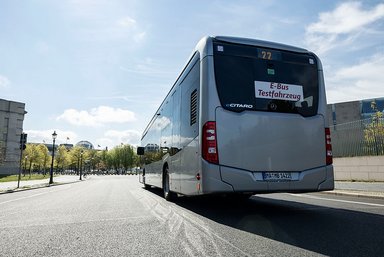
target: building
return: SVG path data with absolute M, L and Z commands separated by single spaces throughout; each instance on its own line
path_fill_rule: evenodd
M 27 112 L 25 110 L 25 104 L 23 103 L 11 101 L 0 99 L 0 175 L 11 174 L 17 174 L 19 169 L 20 156 L 21 152 L 20 147 L 20 137 L 23 130 L 23 125 L 24 117 Z
M 375 100 L 378 111 L 384 111 L 384 97 L 381 98 L 369 99 L 331 104 L 327 104 L 327 109 L 329 121 L 329 125 L 334 126 L 348 123 L 362 120 L 370 118 L 374 111 L 371 107 L 371 103 Z
M 78 146 L 88 149 L 94 149 L 94 147 L 92 143 L 88 141 L 86 141 L 84 140 L 79 142 L 75 145 Z

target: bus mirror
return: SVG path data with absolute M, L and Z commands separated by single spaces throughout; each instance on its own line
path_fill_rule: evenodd
M 138 147 L 137 150 L 137 155 L 144 155 L 144 147 Z

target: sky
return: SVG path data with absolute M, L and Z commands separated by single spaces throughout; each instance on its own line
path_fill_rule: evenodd
M 197 43 L 204 36 L 225 35 L 261 39 L 302 47 L 314 52 L 319 56 L 323 64 L 328 103 L 384 97 L 384 1 L 366 0 L 362 1 L 308 0 L 210 0 L 56 0 L 0 0 L 0 98 L 25 103 L 26 112 L 23 127 L 28 136 L 28 142 L 41 143 L 51 143 L 53 130 L 58 134 L 56 142 L 75 144 L 81 140 L 88 140 L 98 149 L 110 148 L 122 144 L 139 145 L 142 133 L 186 63 Z

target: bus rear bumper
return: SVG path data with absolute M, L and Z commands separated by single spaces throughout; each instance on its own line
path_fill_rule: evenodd
M 297 172 L 292 176 L 292 180 L 272 181 L 268 181 L 264 180 L 262 172 L 254 172 L 221 166 L 220 170 L 222 181 L 229 184 L 233 187 L 234 192 L 270 193 L 277 192 L 314 192 L 332 190 L 334 189 L 334 184 L 333 165 L 306 170 L 301 172 Z

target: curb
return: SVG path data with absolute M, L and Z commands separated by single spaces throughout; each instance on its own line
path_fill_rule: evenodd
M 18 188 L 2 190 L 0 190 L 0 195 L 4 194 L 20 192 L 27 191 L 31 190 L 44 188 L 49 187 L 53 187 L 63 185 L 76 183 L 86 181 L 85 179 L 82 180 L 66 182 L 54 182 L 54 183 L 50 185 L 49 183 L 37 184 L 29 186 L 26 186 Z
M 379 199 L 383 200 L 384 198 L 384 192 L 380 192 L 364 191 L 345 190 L 344 190 L 335 190 L 331 191 L 326 191 L 320 192 L 324 194 L 329 194 L 343 196 L 350 196 L 366 198 Z

